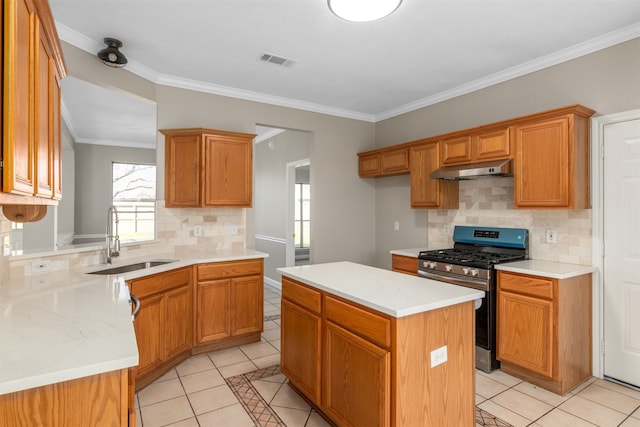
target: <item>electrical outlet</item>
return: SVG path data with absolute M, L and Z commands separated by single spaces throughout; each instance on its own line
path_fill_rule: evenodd
M 34 273 L 41 273 L 50 271 L 51 267 L 50 260 L 36 260 L 31 263 L 31 272 Z
M 451 230 L 451 228 L 450 224 L 444 224 L 443 227 L 443 232 L 446 234 L 450 234 Z
M 398 221 L 395 221 L 394 224 L 394 231 L 399 231 L 400 226 Z
M 555 229 L 546 229 L 546 242 L 549 243 L 553 244 L 557 243 L 557 230 Z
M 194 236 L 196 237 L 198 237 L 202 236 L 202 227 L 201 225 L 198 225 L 194 226 Z
M 431 366 L 432 368 L 446 362 L 448 358 L 447 355 L 447 346 L 444 346 L 434 350 L 430 353 L 431 357 Z

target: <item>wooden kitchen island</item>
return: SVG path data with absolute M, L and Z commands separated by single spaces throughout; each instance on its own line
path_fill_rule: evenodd
M 339 426 L 423 426 L 454 427 L 474 426 L 475 380 L 475 331 L 474 300 L 485 296 L 481 291 L 348 262 L 331 263 L 278 269 L 282 274 L 281 368 L 293 387 L 315 406 L 326 417 Z

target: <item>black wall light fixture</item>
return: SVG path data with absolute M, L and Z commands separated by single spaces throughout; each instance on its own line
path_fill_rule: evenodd
M 121 41 L 113 38 L 104 38 L 103 40 L 107 47 L 99 51 L 97 55 L 100 60 L 102 60 L 105 65 L 116 68 L 120 68 L 125 66 L 128 62 L 126 57 L 118 49 L 123 46 Z

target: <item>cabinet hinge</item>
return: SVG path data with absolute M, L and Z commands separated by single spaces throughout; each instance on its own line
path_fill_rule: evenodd
M 3 167 L 3 159 L 0 159 L 0 169 L 4 168 Z

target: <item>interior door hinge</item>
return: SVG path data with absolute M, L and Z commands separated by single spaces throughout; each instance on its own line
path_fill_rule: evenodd
M 603 259 L 605 256 L 605 244 L 603 240 L 601 250 L 601 255 Z
M 605 157 L 605 148 L 604 143 L 600 145 L 601 158 L 604 159 Z
M 601 347 L 600 351 L 604 356 L 605 352 L 605 341 L 603 340 L 602 339 L 601 344 L 600 348 Z

